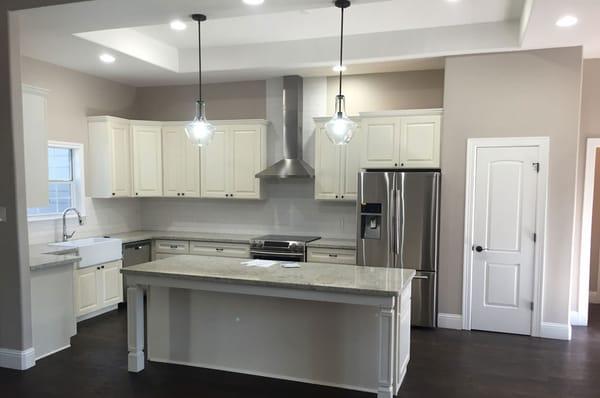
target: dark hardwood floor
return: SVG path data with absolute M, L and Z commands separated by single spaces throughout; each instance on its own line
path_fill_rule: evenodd
M 407 376 L 398 396 L 403 397 L 593 397 L 600 397 L 600 305 L 591 306 L 590 328 L 574 328 L 572 342 L 566 342 L 490 333 L 443 330 L 414 330 L 411 359 Z M 148 363 L 145 371 L 140 374 L 127 373 L 125 310 L 121 310 L 79 324 L 79 334 L 72 339 L 72 348 L 40 361 L 30 370 L 23 372 L 0 369 L 0 397 L 99 397 L 104 398 L 133 396 L 140 397 L 209 397 L 213 398 L 250 397 L 328 397 L 371 397 L 375 395 L 305 384 L 182 366 Z

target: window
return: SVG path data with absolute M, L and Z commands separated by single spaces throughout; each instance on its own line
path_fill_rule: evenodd
M 80 168 L 82 147 L 80 144 L 54 143 L 50 143 L 48 149 L 48 206 L 39 208 L 28 208 L 28 216 L 30 219 L 51 218 L 61 215 L 64 210 L 71 207 L 80 207 L 82 203 L 83 192 L 82 187 L 83 186 L 81 177 L 83 174 Z

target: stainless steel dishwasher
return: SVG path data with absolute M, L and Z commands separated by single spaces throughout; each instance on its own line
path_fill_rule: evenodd
M 145 240 L 143 241 L 139 241 L 127 243 L 123 245 L 123 268 L 139 264 L 149 262 L 151 261 L 151 240 Z M 123 281 L 123 297 L 125 302 L 127 301 L 126 286 L 125 281 Z

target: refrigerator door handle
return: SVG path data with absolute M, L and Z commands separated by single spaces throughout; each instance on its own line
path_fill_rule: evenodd
M 390 205 L 391 211 L 391 234 L 393 253 L 395 254 L 399 254 L 398 235 L 398 224 L 397 201 L 397 191 L 392 189 L 391 194 L 391 207 Z

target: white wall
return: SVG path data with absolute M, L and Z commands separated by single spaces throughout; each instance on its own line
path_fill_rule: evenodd
M 127 117 L 132 116 L 131 109 L 136 97 L 136 88 L 99 78 L 29 58 L 22 58 L 21 70 L 23 83 L 49 90 L 47 105 L 48 109 L 48 140 L 84 143 L 85 153 L 90 150 L 88 146 L 87 117 L 106 114 Z M 141 207 L 139 202 L 133 199 L 106 200 L 85 198 L 86 219 L 83 227 L 77 226 L 75 221 L 69 221 L 69 230 L 76 229 L 78 237 L 87 236 L 95 236 L 138 229 L 140 225 Z M 62 239 L 62 225 L 61 220 L 28 222 L 29 244 L 43 243 Z

